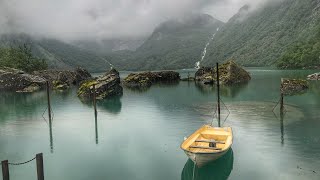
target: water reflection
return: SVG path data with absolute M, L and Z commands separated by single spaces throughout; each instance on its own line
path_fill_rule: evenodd
M 238 96 L 240 93 L 242 91 L 247 87 L 248 83 L 242 83 L 240 84 L 236 84 L 232 86 L 221 85 L 220 88 L 220 92 L 221 96 L 234 98 Z M 198 90 L 203 94 L 211 94 L 215 92 L 216 92 L 216 86 L 214 85 L 207 85 L 200 83 L 195 82 L 195 85 Z
M 233 168 L 233 162 L 234 160 L 232 147 L 224 156 L 213 162 L 203 167 L 199 168 L 196 165 L 195 167 L 193 161 L 189 159 L 188 160 L 185 165 L 181 174 L 181 180 L 224 180 L 228 179 L 229 175 L 230 175 Z
M 54 152 L 53 149 L 54 151 L 53 142 L 53 137 L 52 128 L 52 124 L 50 121 L 49 126 L 49 130 L 50 144 L 50 152 L 53 153 Z
M 22 117 L 33 117 L 38 109 L 39 108 L 43 108 L 43 103 L 46 102 L 46 96 L 45 92 L 41 91 L 42 92 L 35 92 L 31 94 L 29 93 L 23 93 L 5 92 L 1 92 L 0 95 L 0 111 L 1 117 L 0 115 L 0 120 L 4 119 L 8 119 L 6 117 L 13 113 L 17 116 Z
M 281 138 L 281 144 L 284 145 L 284 112 L 280 112 L 280 124 Z
M 97 117 L 97 113 L 95 113 L 95 136 L 96 144 L 98 144 L 98 126 Z
M 124 87 L 134 92 L 142 93 L 147 91 L 151 89 L 149 88 L 156 87 L 169 87 L 178 86 L 180 82 L 181 81 L 167 81 L 169 82 L 165 82 L 155 83 L 150 86 L 144 87 L 138 87 L 140 86 L 134 87 Z
M 57 95 L 60 97 L 61 97 L 62 100 L 68 100 L 71 96 L 72 98 L 73 92 L 72 94 L 73 90 L 74 89 L 69 89 L 65 90 L 62 91 L 60 90 L 55 90 L 51 91 L 52 94 Z
M 97 106 L 99 109 L 97 110 L 102 110 L 115 114 L 119 114 L 121 111 L 122 106 L 121 97 L 117 96 L 116 97 L 112 97 L 105 99 L 101 100 L 97 100 Z M 91 108 L 94 108 L 92 100 L 86 100 L 80 99 L 81 102 Z
M 119 114 L 121 111 L 122 106 L 121 97 L 112 97 L 107 99 L 101 100 L 100 99 L 97 103 L 98 107 L 103 110 L 107 110 L 105 111 L 115 114 Z

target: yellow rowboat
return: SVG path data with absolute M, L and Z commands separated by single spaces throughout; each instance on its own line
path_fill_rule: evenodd
M 230 148 L 232 144 L 233 140 L 232 130 L 231 127 L 213 127 L 209 125 L 204 125 L 183 141 L 181 148 L 192 161 L 199 167 L 201 167 L 219 158 L 225 154 Z

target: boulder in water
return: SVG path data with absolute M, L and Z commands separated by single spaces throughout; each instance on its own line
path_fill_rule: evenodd
M 49 81 L 50 85 L 55 89 L 55 86 L 53 85 L 60 85 L 64 84 L 64 86 L 77 85 L 78 85 L 83 81 L 87 80 L 92 79 L 92 77 L 90 73 L 86 70 L 78 67 L 74 71 L 68 70 L 47 70 L 37 71 L 33 72 L 33 74 L 41 77 Z
M 283 93 L 285 95 L 292 95 L 301 94 L 305 92 L 309 87 L 308 82 L 306 80 L 298 79 L 282 79 L 281 86 L 281 93 Z
M 219 78 L 220 84 L 233 85 L 231 84 L 243 83 L 248 82 L 251 78 L 250 74 L 245 70 L 234 62 L 230 60 L 223 64 L 219 65 Z M 201 67 L 195 74 L 195 80 L 204 84 L 212 84 L 216 83 L 217 80 L 216 75 L 216 68 L 212 67 Z
M 166 83 L 179 82 L 180 78 L 180 76 L 178 72 L 170 71 L 162 71 L 158 72 L 151 72 L 133 73 L 129 74 L 124 80 L 123 83 L 126 87 L 133 88 L 147 88 L 151 86 L 152 84 L 157 83 Z
M 5 68 L 0 68 L 0 90 L 4 90 L 20 92 L 32 92 L 37 91 L 44 87 L 45 87 L 46 81 L 44 78 L 35 75 L 31 75 L 17 69 L 4 67 Z
M 80 86 L 77 93 L 80 98 L 85 100 L 89 100 L 93 98 L 93 85 L 95 85 L 95 87 L 96 91 L 95 91 L 97 100 L 98 99 L 105 99 L 109 97 L 116 96 L 121 96 L 123 93 L 123 89 L 120 85 L 120 78 L 119 73 L 115 69 L 111 69 L 111 70 L 102 76 L 99 77 L 95 79 L 84 81 Z

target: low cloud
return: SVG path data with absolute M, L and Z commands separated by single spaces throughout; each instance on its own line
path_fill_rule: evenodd
M 54 38 L 67 41 L 72 40 L 92 39 L 91 40 L 120 38 L 123 37 L 133 37 L 148 36 L 158 24 L 168 19 L 179 17 L 192 13 L 207 13 L 222 21 L 226 21 L 239 10 L 239 8 L 246 4 L 258 6 L 269 0 L 160 0 L 65 0 L 0 0 L 0 34 L 9 33 L 24 33 L 39 37 L 43 37 Z

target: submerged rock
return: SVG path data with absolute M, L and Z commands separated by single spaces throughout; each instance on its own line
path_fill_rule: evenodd
M 309 87 L 308 82 L 306 80 L 298 79 L 282 79 L 281 86 L 281 93 L 283 93 L 285 95 L 292 95 L 304 93 Z
M 310 80 L 320 80 L 320 71 L 319 73 L 315 73 L 307 76 L 307 79 Z
M 37 91 L 44 87 L 45 87 L 46 81 L 44 78 L 35 75 L 31 75 L 24 72 L 20 70 L 15 69 L 5 67 L 7 68 L 0 68 L 0 90 L 6 90 L 20 92 L 32 92 Z
M 177 82 L 180 80 L 180 76 L 178 72 L 170 71 L 162 71 L 158 72 L 152 72 L 132 73 L 130 74 L 124 79 L 123 84 L 126 86 L 130 88 L 147 88 L 151 86 L 152 84 L 157 83 L 168 83 Z
M 248 72 L 238 65 L 233 61 L 229 61 L 220 65 L 219 66 L 219 76 L 220 84 L 232 85 L 233 84 L 248 82 L 251 78 L 251 77 Z M 204 84 L 214 84 L 216 81 L 216 68 L 212 67 L 201 67 L 195 74 L 195 80 Z
M 98 99 L 105 99 L 109 97 L 116 96 L 121 96 L 123 93 L 123 89 L 120 85 L 120 78 L 119 73 L 115 69 L 111 69 L 111 70 L 102 76 L 99 77 L 95 79 L 84 81 L 80 86 L 77 93 L 80 98 L 85 100 L 89 100 L 93 98 L 93 85 L 95 85 L 95 87 L 96 91 L 95 91 L 97 100 Z

